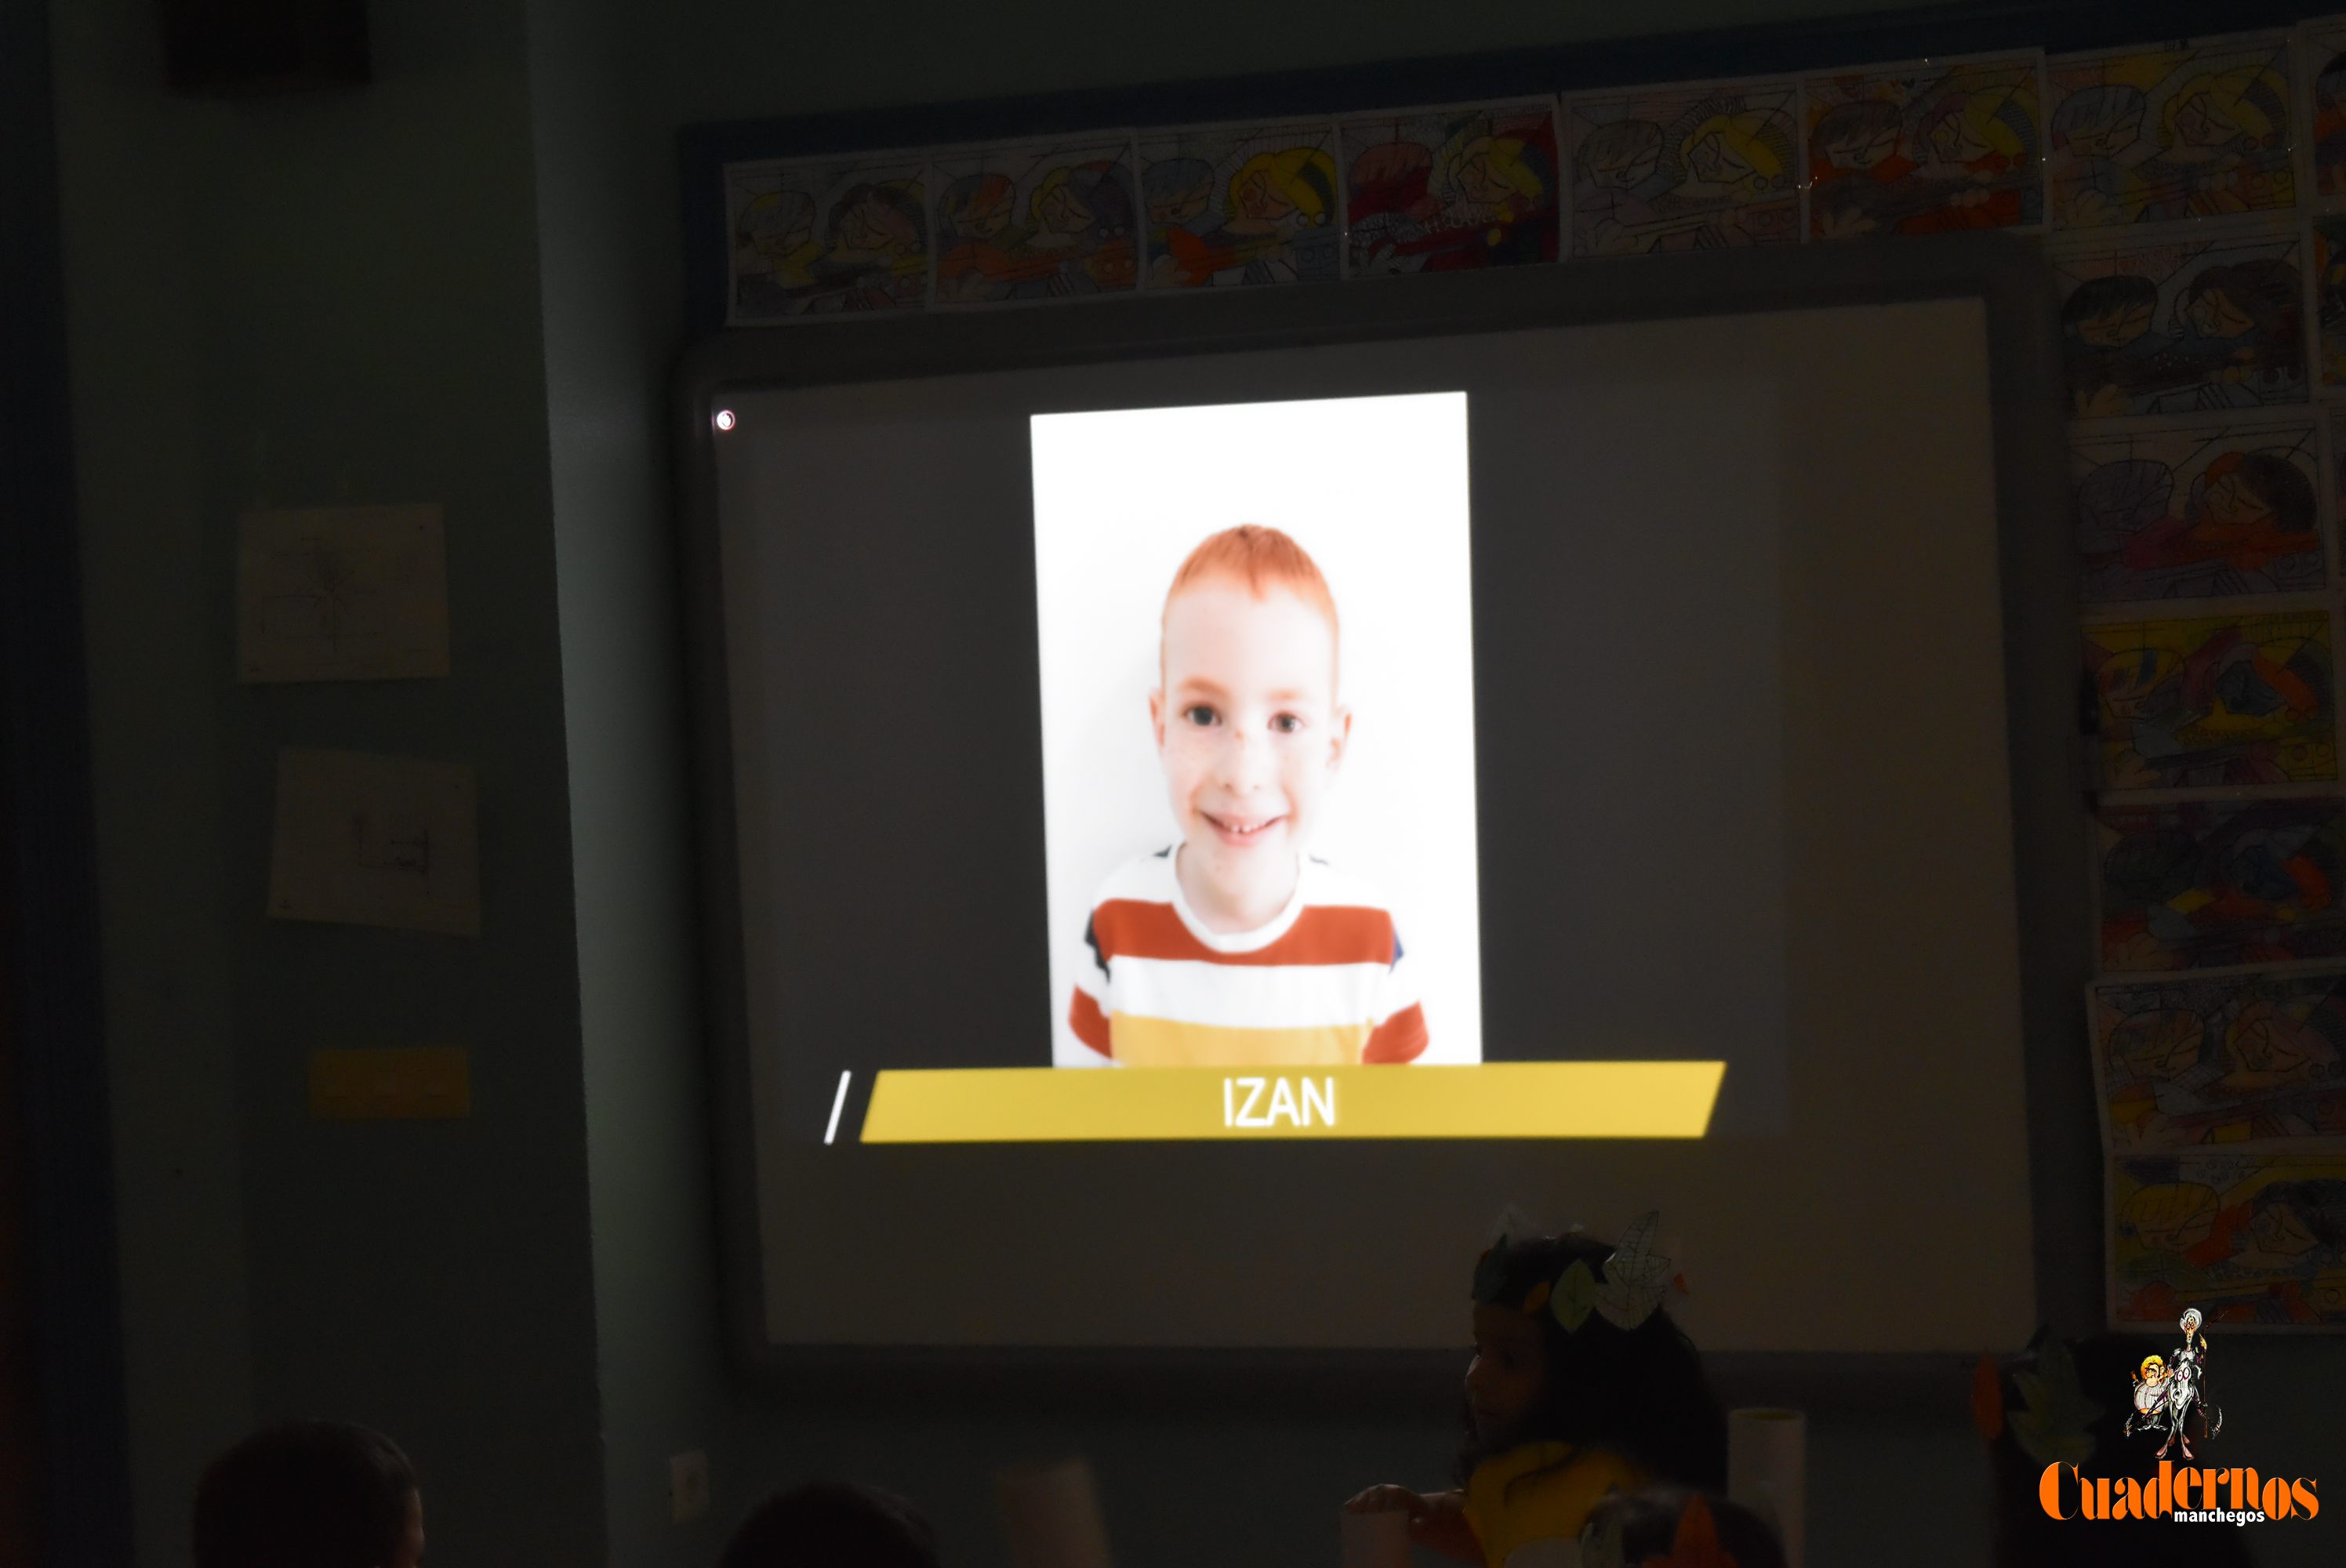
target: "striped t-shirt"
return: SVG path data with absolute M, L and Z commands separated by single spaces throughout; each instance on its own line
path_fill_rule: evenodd
M 1135 1066 L 1333 1065 L 1409 1062 L 1424 1051 L 1428 1030 L 1391 915 L 1368 888 L 1307 856 L 1288 907 L 1265 926 L 1238 934 L 1212 932 L 1189 910 L 1178 883 L 1173 849 L 1130 862 L 1109 879 L 1095 903 L 1086 934 L 1089 961 L 1078 973 L 1069 1014 L 1073 1032 L 1086 1045 L 1119 1064 Z

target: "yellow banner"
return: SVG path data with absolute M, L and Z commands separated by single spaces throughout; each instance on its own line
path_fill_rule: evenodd
M 1726 1066 L 1720 1061 L 1529 1063 L 1240 1071 L 1214 1068 L 896 1070 L 878 1074 L 861 1135 L 865 1143 L 943 1143 L 1302 1138 L 1698 1138 L 1705 1135 Z

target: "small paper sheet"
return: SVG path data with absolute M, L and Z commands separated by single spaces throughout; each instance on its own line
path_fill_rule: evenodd
M 2074 416 L 2081 420 L 2141 415 L 2198 415 L 2308 401 L 2305 317 L 2306 238 L 2298 226 L 2267 219 L 2209 220 L 2070 237 L 2047 246 L 2061 299 L 2062 350 Z
M 942 154 L 930 168 L 937 185 L 934 297 L 938 305 L 961 306 L 1021 303 L 1125 294 L 1137 289 L 1140 264 L 1134 142 L 1128 131 L 960 148 Z
M 480 929 L 475 786 L 470 765 L 347 752 L 285 748 L 279 752 L 275 825 L 268 912 L 280 919 L 373 925 L 477 937 Z
M 2055 226 L 2074 229 L 2188 220 L 2296 208 L 2289 36 L 2270 32 L 2054 57 L 2049 63 L 2049 178 Z
M 727 166 L 725 174 L 730 270 L 728 325 L 762 324 L 858 312 L 924 309 L 930 296 L 933 227 L 926 159 L 918 154 L 898 152 Z
M 1341 271 L 1342 232 L 1335 126 L 1328 120 L 1188 127 L 1144 134 L 1138 141 L 1138 168 L 1145 219 L 1147 288 L 1194 289 L 1336 280 Z
M 1688 83 L 1577 95 L 1566 100 L 1566 127 L 1572 165 L 1572 255 L 1579 256 L 1701 249 L 1800 241 L 1801 228 L 1800 85 L 1795 78 L 1784 77 L 1732 82 Z
M 2090 622 L 2083 627 L 2084 667 L 2097 696 L 2099 787 L 2109 791 L 2285 785 L 2337 779 L 2337 721 L 2332 684 L 2334 636 L 2330 610 L 2259 614 L 2239 612 L 2173 620 Z
M 1810 76 L 1802 87 L 1807 122 L 1810 238 L 1818 241 L 1886 235 L 1919 235 L 2041 226 L 2045 211 L 2039 55 L 2024 51 L 1955 60 L 1930 60 Z
M 2340 1240 L 2346 1216 L 2346 1164 L 2333 1141 L 2280 1148 L 2196 1148 L 2164 1156 L 2123 1156 L 2112 1161 L 2107 1183 L 2110 1325 L 2120 1329 L 2168 1327 L 2190 1307 L 2199 1309 L 2218 1344 L 2229 1331 L 2346 1328 L 2346 1256 Z
M 1401 275 L 1556 261 L 1559 256 L 1561 198 L 1554 100 L 1535 100 L 1392 111 L 1348 118 L 1340 127 L 1351 277 Z
M 2069 451 L 2084 599 L 2096 605 L 2158 600 L 2233 599 L 2260 595 L 2320 593 L 2330 582 L 2324 524 L 2330 448 L 2320 410 L 2302 408 L 2153 421 L 2100 421 L 2073 428 Z
M 443 677 L 450 672 L 443 512 L 436 504 L 264 511 L 246 514 L 240 520 L 238 596 L 240 680 L 250 683 Z
M 2247 1145 L 2346 1135 L 2346 970 L 2327 968 L 2296 972 L 2255 972 L 2096 985 L 2089 994 L 2089 1022 L 2106 1145 L 2115 1156 L 2212 1146 L 2236 1150 Z

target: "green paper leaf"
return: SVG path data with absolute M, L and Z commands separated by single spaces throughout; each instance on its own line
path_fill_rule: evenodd
M 1567 1332 L 1576 1331 L 1586 1319 L 1596 1304 L 1597 1286 L 1594 1274 L 1585 1260 L 1576 1259 L 1556 1280 L 1549 1299 L 1548 1309 L 1558 1324 Z
M 2105 1411 L 2085 1397 L 2072 1352 L 2065 1342 L 2052 1338 L 2040 1349 L 2034 1370 L 2015 1371 L 2013 1380 L 2025 1402 L 2025 1408 L 2007 1413 L 2007 1424 L 2020 1448 L 2038 1463 L 2085 1464 L 2091 1457 L 2094 1445 L 2089 1428 Z
M 1632 1223 L 1606 1263 L 1606 1278 L 1596 1299 L 1597 1309 L 1616 1327 L 1629 1331 L 1644 1322 L 1660 1304 L 1675 1269 L 1672 1261 L 1658 1247 L 1660 1215 L 1651 1210 Z

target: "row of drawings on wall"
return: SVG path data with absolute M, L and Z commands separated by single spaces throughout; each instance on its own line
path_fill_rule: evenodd
M 1556 260 L 1557 156 L 1552 100 L 1347 120 L 1195 127 L 953 149 L 910 157 L 729 166 L 726 176 L 731 256 L 730 319 L 735 324 L 880 310 L 1035 302 L 1204 287 L 1330 281 L 1344 277 Z
M 2106 1172 L 2109 1311 L 2116 1327 L 2166 1326 L 2195 1304 L 2220 1329 L 2346 1329 L 2346 800 L 2339 773 L 2340 507 L 2346 487 L 2346 27 L 2331 21 L 2301 27 L 2290 56 L 2260 54 L 2272 37 L 2050 65 L 2051 145 L 2076 173 L 2050 178 L 2048 254 L 2058 288 L 2086 669 L 2094 695 L 2096 964 L 2087 1011 Z
M 2300 192 L 2346 193 L 2346 29 L 2312 25 L 2300 31 L 2050 57 L 2034 50 L 1776 77 L 1605 90 L 1549 98 L 1229 125 L 1113 131 L 1007 144 L 733 163 L 724 169 L 730 324 L 769 323 L 854 312 L 1121 297 L 1153 290 L 1298 283 L 1546 262 L 1573 258 L 2004 229 L 2089 232 L 2297 209 Z

